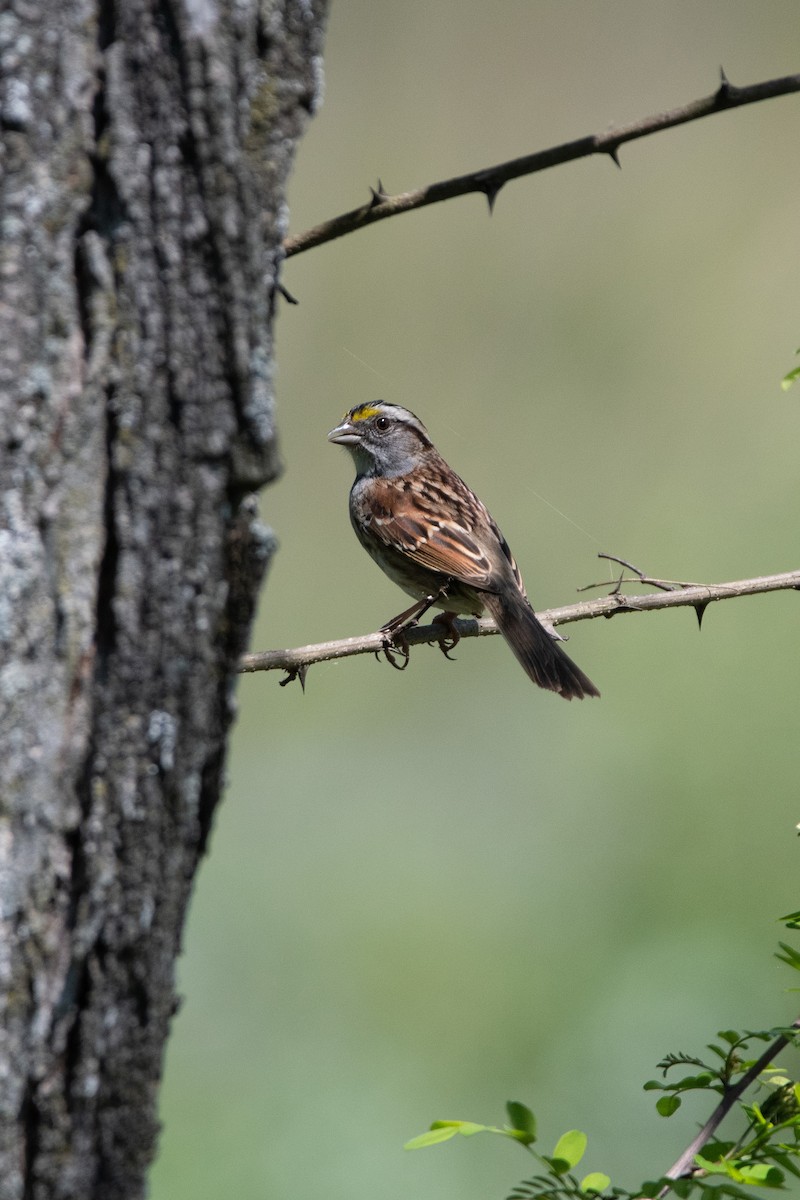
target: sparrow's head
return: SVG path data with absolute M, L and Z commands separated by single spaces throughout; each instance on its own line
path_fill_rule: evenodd
M 382 401 L 358 405 L 349 411 L 341 421 L 328 435 L 328 440 L 347 447 L 353 456 L 358 476 L 391 477 L 406 474 L 423 462 L 433 447 L 424 425 L 411 411 L 398 405 Z

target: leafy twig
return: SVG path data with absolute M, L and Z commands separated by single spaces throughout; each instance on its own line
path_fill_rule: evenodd
M 772 1042 L 758 1059 L 735 1082 L 727 1085 L 719 1104 L 691 1142 L 665 1174 L 665 1179 L 676 1180 L 691 1172 L 695 1165 L 695 1157 L 710 1140 L 725 1117 L 738 1101 L 746 1090 L 769 1065 L 776 1056 L 789 1045 L 792 1039 L 789 1034 L 781 1034 Z M 668 1194 L 671 1189 L 667 1184 L 658 1194 L 659 1200 Z M 800 1029 L 800 1017 L 792 1023 L 791 1029 Z

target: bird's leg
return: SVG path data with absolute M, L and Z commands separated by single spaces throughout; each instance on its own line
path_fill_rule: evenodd
M 413 605 L 384 624 L 379 631 L 385 635 L 382 652 L 388 661 L 397 669 L 403 670 L 409 663 L 409 649 L 404 635 L 406 630 L 418 624 L 420 619 L 432 607 L 444 599 L 451 581 L 449 579 L 437 592 L 427 595 Z M 394 653 L 399 651 L 403 658 L 402 666 L 394 660 Z M 458 638 L 444 649 L 452 649 Z M 452 620 L 455 614 L 449 614 Z
M 381 627 L 380 632 L 393 635 L 403 626 L 410 628 L 419 623 L 420 618 L 434 606 L 446 597 L 451 580 L 449 580 L 436 592 L 423 597 L 408 609 L 393 618 Z
M 430 597 L 425 597 L 381 626 L 380 632 L 388 635 L 392 635 L 396 633 L 404 626 L 410 627 L 418 622 L 418 618 L 426 609 L 426 605 Z

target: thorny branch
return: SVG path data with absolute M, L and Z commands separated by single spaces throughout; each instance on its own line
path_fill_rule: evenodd
M 781 590 L 800 589 L 800 570 L 719 584 L 682 584 L 675 581 L 656 580 L 633 568 L 634 578 L 619 577 L 609 595 L 558 608 L 537 611 L 538 619 L 547 626 L 557 626 L 600 617 L 609 618 L 621 613 L 653 611 L 676 607 L 693 607 L 700 621 L 707 606 L 712 602 Z M 314 664 L 384 650 L 387 638 L 386 633 L 378 632 L 291 649 L 261 651 L 246 654 L 240 659 L 239 670 L 243 673 L 281 669 L 289 673 L 286 682 L 298 677 L 302 683 L 309 667 Z M 440 622 L 403 630 L 403 641 L 409 646 L 424 643 L 440 643 L 446 631 Z M 465 618 L 454 621 L 455 629 L 461 638 L 491 636 L 499 631 L 489 618 Z M 621 584 L 632 582 L 656 587 L 662 590 L 642 595 L 633 595 L 620 592 Z M 589 586 L 610 586 L 608 582 Z
M 619 166 L 618 150 L 623 144 L 673 127 L 741 106 L 800 91 L 800 75 L 793 75 L 741 87 L 733 86 L 722 71 L 719 88 L 709 96 L 663 113 L 653 115 L 631 123 L 614 127 L 601 134 L 591 135 L 464 175 L 437 182 L 416 190 L 392 196 L 386 194 L 379 181 L 368 203 L 284 240 L 284 251 L 287 258 L 387 218 L 459 196 L 477 192 L 486 196 L 491 211 L 498 193 L 504 184 L 514 179 L 595 154 L 606 154 Z

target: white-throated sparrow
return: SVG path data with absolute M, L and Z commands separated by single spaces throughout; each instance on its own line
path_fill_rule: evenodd
M 350 492 L 350 517 L 360 543 L 388 576 L 419 603 L 383 628 L 393 631 L 403 619 L 418 616 L 429 607 L 442 608 L 447 616 L 489 613 L 532 681 L 569 699 L 600 695 L 595 686 L 564 652 L 536 618 L 508 544 L 483 503 L 451 469 L 433 445 L 422 422 L 409 409 L 379 400 L 354 407 L 328 435 L 329 441 L 346 446 L 355 460 L 356 477 Z

